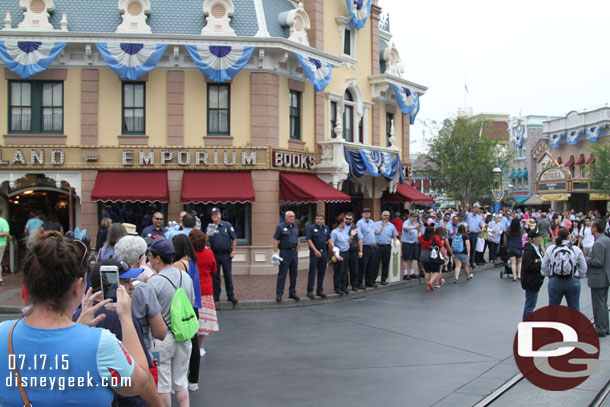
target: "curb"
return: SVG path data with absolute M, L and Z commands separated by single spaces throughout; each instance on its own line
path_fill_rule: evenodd
M 328 294 L 327 299 L 321 299 L 317 298 L 312 300 L 307 297 L 302 297 L 300 301 L 296 302 L 286 297 L 282 302 L 278 303 L 274 300 L 256 300 L 240 301 L 234 308 L 233 304 L 227 301 L 219 301 L 216 305 L 216 309 L 220 311 L 252 310 L 259 309 L 272 309 L 302 307 L 313 306 L 347 301 L 364 298 L 368 296 L 425 284 L 425 280 L 421 278 L 408 281 L 403 280 L 384 286 L 379 285 L 377 289 L 370 288 L 363 291 L 352 292 L 348 295 Z M 0 314 L 20 314 L 23 307 L 0 305 Z M 490 270 L 494 270 L 498 268 L 490 264 L 477 267 L 475 273 Z M 454 272 L 444 272 L 442 278 L 450 278 Z
M 216 303 L 216 309 L 220 311 L 254 310 L 257 309 L 276 309 L 283 308 L 306 307 L 353 300 L 377 294 L 426 284 L 424 278 L 416 278 L 418 279 L 407 281 L 403 280 L 384 286 L 379 285 L 377 289 L 370 288 L 363 291 L 352 292 L 348 295 L 328 294 L 326 299 L 317 298 L 312 300 L 307 297 L 303 297 L 297 302 L 285 296 L 280 304 L 274 300 L 256 300 L 240 301 L 235 307 L 231 302 L 225 301 L 220 301 Z M 477 267 L 475 273 L 488 270 L 493 270 L 497 267 L 491 264 Z M 443 278 L 452 278 L 453 272 L 443 272 Z

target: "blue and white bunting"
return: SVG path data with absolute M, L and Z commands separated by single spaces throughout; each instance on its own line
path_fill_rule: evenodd
M 327 87 L 330 82 L 332 73 L 332 65 L 328 63 L 324 65 L 320 60 L 310 57 L 305 57 L 297 53 L 296 56 L 303 69 L 306 76 L 313 85 L 316 92 L 323 90 Z
M 346 4 L 351 18 L 350 25 L 359 31 L 365 24 L 370 14 L 371 8 L 372 0 L 346 0 Z
M 513 128 L 513 137 L 515 145 L 517 149 L 521 149 L 523 146 L 524 141 L 525 137 L 525 127 L 524 127 L 520 129 L 516 128 Z
M 185 47 L 194 63 L 203 73 L 208 79 L 214 82 L 225 82 L 233 79 L 248 62 L 255 48 L 254 47 L 234 46 L 209 46 L 187 45 Z
M 549 143 L 552 148 L 558 148 L 560 144 L 563 133 L 557 133 L 553 134 L 550 134 L 549 137 Z
M 130 80 L 137 80 L 148 72 L 156 67 L 168 46 L 169 45 L 163 44 L 123 43 L 115 42 L 110 42 L 106 43 L 96 43 L 97 48 L 107 65 L 118 74 L 120 78 Z
M 566 140 L 569 145 L 573 146 L 577 144 L 579 140 L 581 134 L 581 130 L 574 130 L 566 133 Z
M 411 114 L 416 108 L 419 112 L 419 100 L 417 92 L 412 92 L 407 88 L 394 85 L 396 99 L 399 107 L 402 113 L 406 115 Z
M 360 149 L 360 153 L 365 165 L 368 172 L 374 177 L 381 175 L 388 178 L 392 172 L 392 158 L 390 152 L 383 152 L 372 150 Z
M 56 42 L 46 41 L 40 42 L 10 41 L 0 41 L 0 58 L 10 70 L 20 77 L 26 79 L 47 69 L 66 45 L 66 42 Z
M 419 97 L 417 94 L 417 92 L 415 92 L 416 97 L 415 98 L 415 105 L 410 115 L 410 123 L 412 126 L 415 122 L 416 117 L 420 110 L 420 102 Z
M 593 142 L 597 142 L 597 141 L 599 137 L 603 126 L 596 126 L 592 127 L 586 128 L 586 136 L 589 141 Z

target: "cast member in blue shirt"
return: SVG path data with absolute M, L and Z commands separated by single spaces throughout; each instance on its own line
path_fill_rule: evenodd
M 336 261 L 334 265 L 334 275 L 333 280 L 335 292 L 340 295 L 347 295 L 350 293 L 347 289 L 347 265 L 349 261 L 349 254 L 350 243 L 349 228 L 345 226 L 344 214 L 340 214 L 337 218 L 337 227 L 331 232 L 331 240 L 334 246 L 333 250 Z
M 281 302 L 285 286 L 286 275 L 289 273 L 290 280 L 289 293 L 289 298 L 299 302 L 300 298 L 296 295 L 296 290 L 298 267 L 298 252 L 300 248 L 300 243 L 298 237 L 298 228 L 295 222 L 295 215 L 293 211 L 287 211 L 284 218 L 285 220 L 278 225 L 273 236 L 274 242 L 274 253 L 272 257 L 272 263 L 279 265 L 279 271 L 277 279 L 276 292 L 276 301 Z M 279 264 L 275 263 L 276 258 Z
M 478 207 L 471 210 L 470 212 L 469 208 L 469 204 L 467 204 L 467 210 L 465 220 L 469 227 L 469 239 L 471 244 L 470 259 L 469 259 L 471 268 L 476 267 L 475 262 L 475 250 L 472 250 L 472 248 L 476 248 L 478 238 L 478 234 L 484 224 L 483 217 L 479 213 Z
M 358 232 L 362 237 L 362 256 L 360 259 L 358 267 L 358 289 L 365 289 L 365 280 L 366 282 L 366 287 L 376 288 L 377 287 L 375 283 L 376 276 L 374 268 L 375 266 L 375 246 L 376 242 L 375 237 L 375 222 L 370 219 L 371 215 L 369 208 L 364 208 L 362 214 L 362 218 L 357 222 Z
M 389 265 L 390 261 L 392 244 L 397 244 L 397 238 L 398 234 L 395 227 L 390 222 L 390 215 L 389 211 L 382 211 L 382 220 L 375 223 L 376 232 L 375 271 L 377 271 L 380 263 L 382 264 L 381 285 L 388 285 L 387 279 L 389 274 Z M 377 275 L 376 274 L 371 276 L 371 280 L 369 280 L 374 286 Z
M 408 219 L 403 224 L 403 231 L 401 236 L 402 248 L 403 279 L 408 280 L 415 277 L 415 272 L 419 258 L 419 251 L 418 236 L 420 235 L 421 225 L 418 219 L 418 215 L 416 211 L 412 211 Z
M 215 301 L 218 301 L 221 293 L 220 272 L 222 267 L 227 298 L 233 305 L 239 303 L 234 294 L 234 289 L 232 281 L 232 259 L 234 258 L 237 242 L 237 235 L 231 223 L 221 219 L 221 213 L 219 208 L 216 207 L 211 210 L 211 216 L 212 222 L 216 227 L 217 233 L 209 236 L 210 245 L 213 252 L 217 265 L 217 273 L 212 277 Z
M 315 223 L 307 228 L 306 237 L 310 251 L 308 280 L 307 289 L 307 297 L 313 300 L 315 298 L 313 293 L 315 280 L 317 275 L 317 290 L 316 294 L 323 299 L 328 296 L 324 293 L 323 284 L 328 261 L 328 247 L 332 247 L 330 230 L 328 226 L 324 224 L 325 217 L 325 213 L 317 213 Z

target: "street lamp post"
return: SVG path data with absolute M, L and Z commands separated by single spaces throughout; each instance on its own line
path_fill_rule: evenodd
M 498 213 L 501 207 L 501 203 L 504 196 L 503 184 L 502 179 L 502 171 L 500 167 L 496 167 L 492 170 L 493 174 L 493 185 L 492 192 L 493 198 L 495 202 L 494 207 L 494 213 Z

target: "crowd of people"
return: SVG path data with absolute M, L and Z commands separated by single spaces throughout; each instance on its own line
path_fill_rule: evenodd
M 189 406 L 189 391 L 197 391 L 201 359 L 206 353 L 204 346 L 207 335 L 219 330 L 215 304 L 220 297 L 220 280 L 214 278 L 222 269 L 229 300 L 237 304 L 231 280 L 231 260 L 235 251 L 236 238 L 232 225 L 221 219 L 220 210 L 214 207 L 211 214 L 212 222 L 203 233 L 192 214 L 181 212 L 179 225 L 164 227 L 163 213 L 154 213 L 150 227 L 137 234 L 135 225 L 102 220 L 95 253 L 89 249 L 89 240 L 70 232 L 46 231 L 41 224 L 31 241 L 31 245 L 23 264 L 24 285 L 22 291 L 26 306 L 23 319 L 0 324 L 0 340 L 10 344 L 0 350 L 2 360 L 23 360 L 22 364 L 4 363 L 0 369 L 2 376 L 12 378 L 11 384 L 2 383 L 0 405 L 61 405 L 60 397 L 73 396 L 74 403 L 92 405 L 145 406 L 170 406 L 173 393 L 180 406 Z M 87 381 L 73 388 L 63 383 L 64 393 L 49 393 L 48 382 L 63 379 L 68 368 L 76 381 L 84 377 Z M 55 362 L 44 369 L 39 368 L 42 356 Z M 112 285 L 114 277 L 111 270 L 116 270 L 116 286 Z M 77 343 L 69 338 L 83 338 Z M 84 325 L 99 329 L 87 330 Z
M 0 340 L 10 345 L 0 349 L 0 358 L 11 361 L 24 354 L 23 363 L 0 364 L 0 375 L 13 381 L 1 383 L 0 405 L 57 405 L 67 393 L 50 393 L 42 381 L 66 378 L 60 366 L 69 367 L 76 379 L 88 376 L 91 389 L 81 393 L 78 387 L 67 389 L 76 402 L 95 400 L 94 404 L 107 405 L 113 400 L 120 406 L 170 406 L 173 393 L 181 406 L 189 406 L 189 391 L 197 391 L 206 335 L 219 330 L 215 304 L 221 295 L 220 273 L 222 269 L 228 300 L 236 304 L 231 270 L 237 239 L 232 224 L 222 219 L 221 210 L 212 208 L 210 223 L 203 232 L 194 214 L 183 212 L 176 226 L 166 227 L 162 212 L 153 213 L 152 224 L 137 235 L 135 225 L 102 220 L 94 256 L 82 235 L 38 228 L 23 264 L 25 312 L 22 319 L 0 323 Z M 607 299 L 610 282 L 610 224 L 598 214 L 554 213 L 502 210 L 493 215 L 467 205 L 463 211 L 416 211 L 392 214 L 384 210 L 379 221 L 372 220 L 370 209 L 364 208 L 358 221 L 350 211 L 338 216 L 331 228 L 325 224 L 326 215 L 319 212 L 305 234 L 310 254 L 306 296 L 325 298 L 324 279 L 329 262 L 333 263 L 333 288 L 337 295 L 377 288 L 377 279 L 387 286 L 392 248 L 400 248 L 403 279 L 425 278 L 427 291 L 434 291 L 445 283 L 441 272 L 453 270 L 455 284 L 459 283 L 462 268 L 467 281 L 473 278 L 473 269 L 487 261 L 498 264 L 502 260 L 516 281 L 520 280 L 525 293 L 524 320 L 536 307 L 539 290 L 548 276 L 549 305 L 559 305 L 565 296 L 568 306 L 579 310 L 580 279 L 587 277 L 593 301 L 594 324 L 600 338 L 609 334 Z M 272 264 L 278 267 L 276 301 L 281 302 L 289 275 L 289 298 L 299 301 L 296 291 L 300 241 L 293 211 L 287 211 L 273 234 L 274 250 Z M 110 295 L 104 291 L 111 282 L 104 272 L 115 267 L 118 285 Z M 53 362 L 47 370 L 36 367 L 43 354 Z

